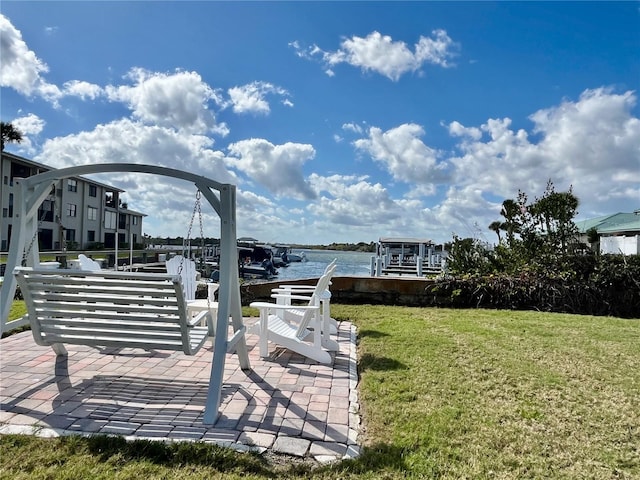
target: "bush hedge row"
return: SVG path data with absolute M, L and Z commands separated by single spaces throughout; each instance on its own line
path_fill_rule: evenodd
M 563 260 L 562 268 L 524 270 L 517 275 L 496 274 L 481 276 L 477 275 L 455 277 L 445 276 L 427 288 L 428 293 L 433 295 L 431 305 L 439 306 L 470 308 L 535 309 L 540 311 L 613 316 L 624 318 L 640 318 L 640 256 L 606 255 L 600 256 L 577 255 Z

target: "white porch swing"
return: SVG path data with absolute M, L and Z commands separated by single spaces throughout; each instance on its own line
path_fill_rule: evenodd
M 208 335 L 216 331 L 209 387 L 203 420 L 205 424 L 214 424 L 219 413 L 226 352 L 233 349 L 238 354 L 240 367 L 244 370 L 250 369 L 242 315 L 237 263 L 236 232 L 236 190 L 234 185 L 220 183 L 205 177 L 174 169 L 150 165 L 121 163 L 88 165 L 50 171 L 15 181 L 17 209 L 3 286 L 0 292 L 0 331 L 4 332 L 29 322 L 36 342 L 49 345 L 60 355 L 67 354 L 63 343 L 151 348 L 169 348 L 191 354 L 201 347 Z M 26 240 L 34 238 L 38 229 L 37 210 L 55 183 L 65 178 L 109 172 L 133 172 L 166 176 L 193 182 L 220 217 L 221 226 L 220 247 L 220 282 L 217 319 L 207 327 L 198 327 L 196 321 L 187 316 L 180 276 L 115 272 L 90 272 L 74 270 L 45 270 L 32 268 L 39 265 L 38 242 L 32 241 L 25 251 Z M 29 312 L 27 320 L 7 322 L 18 280 L 21 284 Z M 170 331 L 154 332 L 158 325 L 170 325 Z M 97 330 L 88 335 L 78 334 L 85 328 Z M 149 315 L 158 315 L 159 322 L 149 323 Z M 230 339 L 227 334 L 230 319 L 234 333 Z M 102 296 L 98 301 L 100 308 L 95 308 L 97 291 Z M 122 295 L 132 291 L 131 297 L 123 301 Z M 128 314 L 124 320 L 118 318 L 124 311 Z M 142 327 L 134 322 L 141 320 L 147 323 Z M 27 268 L 20 267 L 25 256 Z M 80 316 L 83 323 L 75 323 Z M 172 311 L 165 314 L 165 307 Z

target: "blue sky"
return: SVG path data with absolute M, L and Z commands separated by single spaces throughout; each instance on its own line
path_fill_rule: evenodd
M 499 217 L 502 200 L 516 197 L 519 189 L 540 197 L 550 178 L 559 192 L 571 187 L 581 202 L 578 219 L 640 208 L 640 127 L 638 97 L 640 82 L 640 3 L 636 2 L 173 2 L 167 1 L 111 2 L 3 1 L 0 7 L 0 113 L 3 121 L 12 122 L 25 134 L 23 144 L 7 146 L 7 150 L 55 167 L 107 162 L 140 162 L 182 169 L 238 185 L 238 235 L 255 237 L 264 242 L 317 243 L 375 241 L 381 236 L 418 236 L 445 243 L 455 235 L 496 241 L 487 226 Z M 148 214 L 143 227 L 148 235 L 185 236 L 196 193 L 192 185 L 144 175 L 123 174 L 99 179 L 125 189 L 129 207 Z M 212 211 L 205 209 L 205 235 L 218 236 L 219 224 Z

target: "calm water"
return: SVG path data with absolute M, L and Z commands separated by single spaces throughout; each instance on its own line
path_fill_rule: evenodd
M 327 266 L 333 259 L 337 259 L 337 267 L 334 276 L 369 276 L 371 257 L 376 254 L 369 252 L 349 252 L 318 250 L 304 250 L 307 260 L 306 262 L 293 262 L 287 267 L 279 268 L 277 280 L 308 278 L 316 278 L 321 276 Z M 298 253 L 302 250 L 294 250 L 294 253 Z

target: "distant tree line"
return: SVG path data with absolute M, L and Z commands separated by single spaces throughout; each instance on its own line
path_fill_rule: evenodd
M 333 243 L 326 245 L 292 244 L 288 244 L 294 249 L 307 249 L 330 250 L 342 251 L 365 252 L 376 252 L 376 242 L 367 243 L 363 242 L 358 243 Z M 185 237 L 155 237 L 147 236 L 146 241 L 147 245 L 158 245 L 179 246 L 183 245 Z M 221 239 L 212 237 L 206 237 L 202 239 L 198 237 L 190 239 L 191 243 L 195 246 L 203 240 L 205 245 L 219 245 Z
M 363 242 L 355 243 L 334 243 L 336 242 L 326 245 L 306 245 L 298 244 L 292 245 L 292 248 L 301 249 L 333 250 L 338 251 L 363 252 L 375 252 L 377 243 L 373 242 L 367 243 Z

